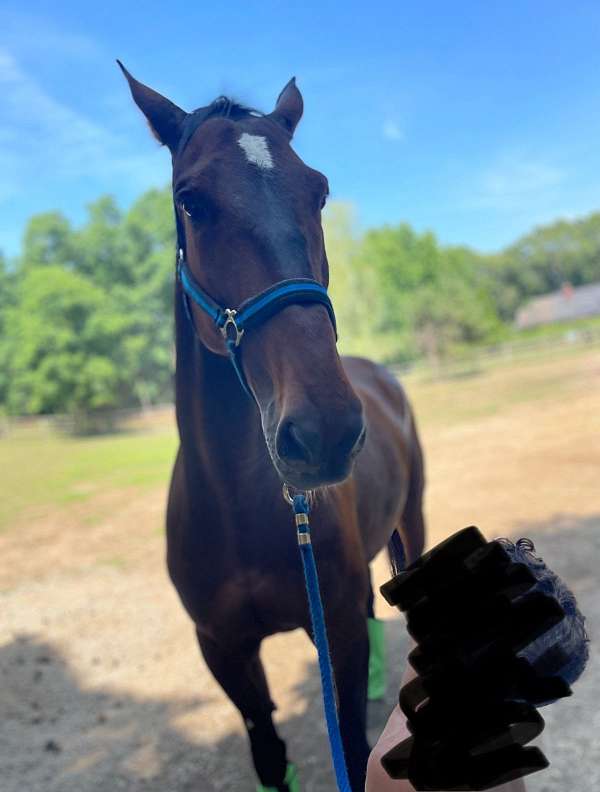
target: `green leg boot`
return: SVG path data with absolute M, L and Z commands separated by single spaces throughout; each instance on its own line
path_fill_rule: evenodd
M 266 787 L 259 783 L 257 786 L 257 792 L 301 792 L 298 771 L 296 765 L 288 761 L 283 787 L 274 787 L 272 786 Z
M 384 698 L 386 690 L 385 636 L 384 625 L 383 621 L 368 617 L 369 655 L 368 680 L 368 700 L 380 700 Z

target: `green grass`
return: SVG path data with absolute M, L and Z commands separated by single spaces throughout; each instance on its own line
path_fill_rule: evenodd
M 88 438 L 75 438 L 58 434 L 47 427 L 35 425 L 15 428 L 0 440 L 0 467 L 2 471 L 2 496 L 0 500 L 0 532 L 27 510 L 65 506 L 90 499 L 106 490 L 137 488 L 148 488 L 167 483 L 176 448 L 176 431 L 171 424 L 144 432 L 124 433 Z M 97 516 L 92 512 L 84 518 L 90 525 L 97 521 Z
M 541 404 L 547 399 L 562 400 L 589 387 L 589 372 L 585 364 L 593 355 L 598 356 L 598 347 L 587 347 L 548 349 L 514 360 L 506 359 L 489 360 L 469 369 L 455 368 L 445 377 L 435 376 L 432 371 L 420 370 L 401 377 L 413 404 L 420 424 L 425 428 L 450 426 L 497 414 L 522 404 L 537 402 Z

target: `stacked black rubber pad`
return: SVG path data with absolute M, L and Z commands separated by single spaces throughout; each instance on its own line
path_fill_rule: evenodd
M 567 660 L 557 643 L 533 664 L 517 653 L 562 620 L 565 614 L 557 600 L 533 589 L 537 580 L 526 564 L 514 562 L 499 541 L 488 542 L 476 527 L 466 528 L 446 540 L 380 588 L 387 601 L 406 613 L 408 632 L 418 644 L 408 657 L 418 676 L 401 688 L 399 702 L 411 735 L 381 758 L 383 767 L 393 779 L 408 778 L 416 790 L 485 790 L 547 767 L 549 763 L 538 747 L 523 747 L 542 732 L 545 723 L 535 706 L 571 694 L 570 686 L 559 676 L 542 676 L 540 668 L 559 667 Z

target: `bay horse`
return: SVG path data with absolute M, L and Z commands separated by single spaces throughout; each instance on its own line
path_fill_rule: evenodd
M 423 459 L 413 415 L 403 388 L 386 369 L 365 359 L 339 356 L 331 317 L 323 303 L 288 304 L 244 335 L 238 360 L 242 385 L 227 355 L 223 334 L 202 307 L 187 298 L 179 277 L 175 286 L 176 370 L 176 414 L 180 443 L 172 475 L 167 510 L 167 565 L 172 582 L 194 624 L 201 652 L 214 677 L 240 712 L 247 732 L 260 789 L 292 792 L 300 787 L 291 778 L 286 746 L 273 727 L 273 704 L 258 651 L 264 637 L 302 627 L 312 640 L 309 612 L 291 512 L 282 495 L 282 483 L 316 494 L 310 518 L 335 676 L 341 733 L 353 792 L 363 792 L 369 747 L 365 733 L 369 652 L 367 617 L 373 615 L 369 562 L 398 529 L 408 563 L 420 556 L 425 541 L 422 502 L 424 483 Z M 134 98 L 159 142 L 171 150 L 179 255 L 200 290 L 217 304 L 234 306 L 280 282 L 299 278 L 327 286 L 329 273 L 320 216 L 328 194 L 327 179 L 305 164 L 293 150 L 290 142 L 303 111 L 303 100 L 294 78 L 284 87 L 271 114 L 261 113 L 222 97 L 190 114 L 140 82 L 121 65 Z

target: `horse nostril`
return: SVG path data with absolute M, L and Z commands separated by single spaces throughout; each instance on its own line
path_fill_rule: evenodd
M 366 428 L 361 418 L 360 423 L 355 426 L 353 430 L 349 431 L 340 446 L 340 450 L 343 454 L 345 452 L 354 456 L 359 453 L 363 446 L 366 438 Z
M 312 465 L 318 458 L 320 450 L 320 440 L 319 433 L 310 430 L 289 419 L 280 424 L 277 434 L 276 446 L 279 457 L 288 462 L 300 461 Z

